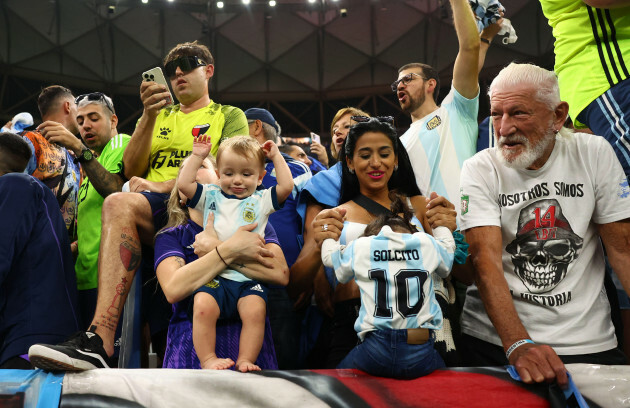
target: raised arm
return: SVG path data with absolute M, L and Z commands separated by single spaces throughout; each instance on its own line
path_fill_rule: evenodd
M 212 146 L 209 136 L 204 135 L 202 136 L 194 137 L 192 154 L 187 158 L 185 163 L 181 170 L 177 180 L 177 186 L 180 192 L 184 194 L 190 201 L 193 198 L 197 189 L 197 184 L 196 179 L 197 173 L 203 162 L 210 152 Z
M 262 146 L 266 156 L 268 158 L 273 162 L 276 174 L 277 185 L 276 190 L 277 198 L 279 203 L 284 203 L 291 193 L 294 186 L 293 177 L 289 168 L 285 160 L 280 153 L 276 144 L 272 141 L 268 139 Z
M 154 82 L 142 82 L 140 88 L 140 97 L 144 107 L 143 113 L 139 121 L 123 156 L 124 171 L 126 179 L 130 179 L 135 176 L 139 177 L 143 177 L 148 169 L 153 131 L 159 111 L 167 104 L 167 100 L 169 93 L 165 87 Z
M 453 87 L 463 96 L 469 99 L 475 98 L 478 93 L 478 63 L 480 44 L 479 34 L 474 16 L 468 0 L 450 0 L 453 12 L 453 18 L 459 44 L 459 50 L 454 64 L 453 73 Z
M 503 273 L 502 260 L 502 238 L 500 226 L 483 226 L 469 229 L 465 231 L 465 237 L 470 246 L 469 249 L 475 271 L 475 282 L 487 313 L 501 340 L 505 351 L 517 341 L 531 338 L 521 322 L 513 303 L 508 285 Z M 516 348 L 510 356 L 509 363 L 514 365 L 523 381 L 527 383 L 557 380 L 562 387 L 567 384 L 566 368 L 553 349 L 547 345 L 531 344 L 527 343 Z
M 479 52 L 478 67 L 478 73 L 480 73 L 485 63 L 486 56 L 494 37 L 496 36 L 501 29 L 501 25 L 504 19 L 500 19 L 495 23 L 488 25 L 480 34 L 480 39 L 481 39 Z M 502 11 L 500 15 L 503 15 Z

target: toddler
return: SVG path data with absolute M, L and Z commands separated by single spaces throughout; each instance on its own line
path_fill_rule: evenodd
M 205 226 L 210 213 L 214 214 L 214 227 L 220 241 L 227 239 L 241 226 L 253 223 L 259 224 L 253 231 L 263 235 L 269 214 L 280 208 L 293 189 L 293 179 L 289 168 L 274 142 L 269 140 L 261 146 L 256 140 L 248 136 L 233 137 L 222 142 L 217 152 L 217 173 L 219 185 L 201 185 L 195 182 L 197 170 L 211 151 L 210 138 L 206 135 L 194 138 L 192 154 L 177 180 L 179 191 L 189 199 L 189 207 L 203 211 Z M 216 333 L 216 323 L 219 317 L 230 318 L 238 313 L 242 322 L 238 356 L 235 368 L 242 372 L 261 370 L 255 363 L 262 346 L 265 323 L 267 293 L 265 286 L 246 277 L 236 270 L 239 265 L 225 265 L 226 269 L 219 276 L 196 291 L 193 300 L 193 343 L 203 369 L 227 369 L 235 364 L 230 358 L 218 358 L 215 353 Z M 264 190 L 258 189 L 265 174 L 265 157 L 273 161 L 276 172 L 277 186 Z M 215 250 L 219 258 L 223 260 L 217 246 Z

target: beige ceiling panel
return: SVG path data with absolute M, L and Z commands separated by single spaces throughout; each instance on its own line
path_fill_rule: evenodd
M 215 76 L 211 83 L 211 87 L 221 92 L 226 89 L 234 85 L 239 81 L 245 79 L 261 67 L 262 63 L 253 56 L 239 47 L 235 43 L 220 35 L 217 35 L 217 46 L 215 50 L 212 50 L 215 57 Z
M 61 24 L 60 43 L 65 44 L 84 35 L 88 32 L 103 24 L 106 20 L 98 14 L 98 8 L 106 10 L 105 6 L 89 6 L 94 3 L 81 2 L 74 0 L 58 0 L 61 11 Z M 106 15 L 106 18 L 113 18 L 114 15 Z M 118 7 L 117 12 L 123 12 Z
M 426 45 L 428 43 L 426 29 L 424 25 L 417 25 L 410 30 L 392 44 L 378 56 L 378 60 L 387 65 L 398 67 L 410 62 L 422 62 L 431 64 L 429 52 Z
M 27 25 L 18 22 L 14 20 L 9 20 L 9 27 L 11 32 L 9 38 L 9 47 L 7 57 L 9 63 L 19 63 L 25 60 L 46 52 L 52 49 L 53 45 L 43 36 Z M 11 15 L 8 15 L 9 19 L 11 19 Z
M 238 45 L 261 61 L 265 61 L 265 43 L 264 26 L 265 18 L 262 11 L 244 13 L 223 25 L 219 30 L 222 35 Z
M 380 63 L 376 63 L 374 66 L 374 85 L 384 85 L 388 86 L 398 77 L 397 68 L 392 66 Z M 386 88 L 388 92 L 390 88 Z
M 44 53 L 28 59 L 21 62 L 17 65 L 25 68 L 44 71 L 55 74 L 62 74 L 62 67 L 63 63 L 66 58 L 62 56 L 56 51 L 52 51 Z
M 266 75 L 264 71 L 260 70 L 240 80 L 236 81 L 233 85 L 228 88 L 229 92 L 242 93 L 255 93 L 266 92 L 268 91 Z
M 50 43 L 55 43 L 57 38 L 58 26 L 56 16 L 56 7 L 54 2 L 46 1 L 41 0 L 36 8 L 31 2 L 22 0 L 3 0 L 9 13 L 9 24 L 13 23 L 17 24 L 30 26 L 31 29 L 37 32 L 47 39 Z M 17 19 L 11 13 L 17 15 Z
M 316 35 L 311 35 L 294 47 L 289 51 L 273 62 L 273 67 L 279 71 L 293 78 L 300 83 L 315 90 L 319 89 L 318 62 L 317 39 Z
M 164 51 L 162 49 L 160 19 L 160 11 L 153 9 L 139 7 L 131 10 L 113 21 L 114 25 L 138 43 L 142 45 L 145 49 L 156 57 L 162 59 Z
M 312 90 L 288 76 L 280 72 L 272 71 L 269 74 L 269 81 L 270 89 L 275 92 L 307 92 Z
M 165 21 L 163 34 L 165 39 L 165 51 L 167 52 L 177 44 L 197 40 L 203 36 L 202 30 L 203 26 L 199 21 L 185 12 L 174 9 L 167 12 L 164 18 Z
M 137 74 L 136 80 L 139 87 L 141 80 L 141 73 L 148 69 L 152 68 L 156 66 L 161 66 L 161 59 L 150 52 L 125 33 L 121 32 L 120 30 L 114 29 L 113 34 L 113 41 L 116 45 L 113 50 L 114 64 L 114 81 L 117 82 L 128 78 Z
M 317 29 L 299 17 L 293 14 L 286 12 L 278 12 L 276 16 L 269 20 L 269 38 L 270 42 L 269 57 L 270 61 L 274 60 L 314 32 Z
M 114 62 L 112 56 L 111 42 L 98 31 L 93 31 L 68 44 L 64 48 L 65 52 L 92 70 L 104 81 L 109 82 L 113 82 L 113 66 Z M 67 72 L 64 64 L 64 72 L 72 75 L 75 73 Z
M 382 52 L 390 46 L 411 29 L 412 27 L 425 24 L 426 15 L 412 9 L 404 4 L 398 3 L 389 3 L 386 9 L 375 7 L 375 23 L 376 28 L 375 49 L 375 53 L 378 54 Z
M 368 55 L 372 54 L 371 28 L 370 19 L 370 2 L 366 2 L 362 5 L 348 8 L 347 18 L 338 18 L 326 26 L 326 32 Z
M 320 19 L 320 13 L 316 11 L 299 11 L 295 12 L 295 15 L 303 19 L 311 25 L 317 27 L 321 25 L 325 25 L 329 23 L 335 19 L 339 17 L 339 10 L 337 9 L 326 10 L 326 11 L 321 17 L 321 22 Z
M 71 77 L 81 78 L 95 81 L 102 81 L 104 78 L 96 71 L 101 68 L 96 64 L 92 64 L 87 61 L 69 57 L 68 56 L 64 56 L 61 64 L 62 74 Z
M 340 80 L 333 84 L 326 89 L 330 90 L 337 90 L 359 88 L 366 86 L 372 82 L 372 78 L 371 69 L 369 65 L 364 65 L 349 73 L 344 77 Z
M 324 37 L 324 52 L 323 70 L 324 76 L 323 85 L 325 89 L 334 84 L 349 74 L 368 62 L 368 57 L 342 42 L 334 37 L 328 35 Z M 369 80 L 362 86 L 371 86 Z

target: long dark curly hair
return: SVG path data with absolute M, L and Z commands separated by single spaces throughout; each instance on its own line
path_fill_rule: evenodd
M 406 150 L 399 140 L 395 130 L 392 125 L 386 122 L 382 122 L 376 118 L 371 118 L 364 122 L 360 122 L 352 126 L 345 141 L 344 148 L 340 153 L 339 158 L 342 168 L 341 197 L 339 203 L 344 203 L 350 201 L 360 193 L 360 186 L 356 174 L 350 173 L 346 160 L 347 157 L 353 157 L 357 142 L 365 133 L 370 132 L 382 133 L 389 138 L 392 143 L 395 156 L 398 158 L 398 168 L 393 173 L 388 183 L 388 187 L 390 191 L 396 191 L 403 196 L 410 197 L 422 194 L 416 183 L 414 173 Z

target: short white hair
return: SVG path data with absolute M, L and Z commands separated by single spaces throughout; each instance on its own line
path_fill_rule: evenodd
M 519 85 L 530 85 L 536 89 L 535 97 L 539 102 L 543 103 L 553 110 L 561 103 L 557 75 L 553 72 L 532 64 L 522 64 L 512 63 L 503 69 L 499 73 L 492 82 L 489 88 L 488 94 L 491 100 L 495 89 L 499 88 L 506 89 Z
M 90 99 L 86 97 L 80 100 L 77 105 L 77 108 L 81 108 L 90 104 L 94 104 L 99 105 L 102 107 L 103 112 L 110 116 L 116 113 L 109 109 L 115 109 L 112 99 L 108 96 L 103 94 L 102 97 L 108 102 L 106 103 L 101 99 Z M 107 103 L 109 103 L 110 108 L 108 107 Z

